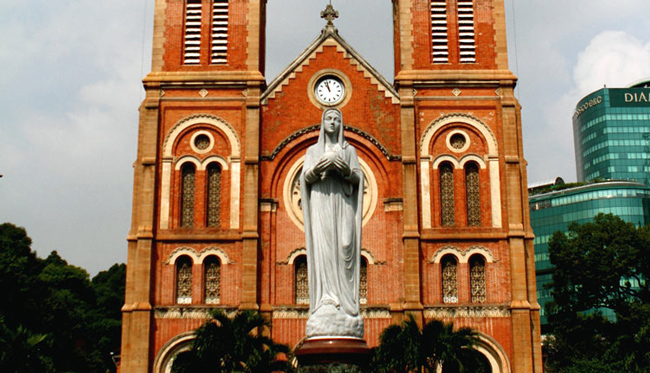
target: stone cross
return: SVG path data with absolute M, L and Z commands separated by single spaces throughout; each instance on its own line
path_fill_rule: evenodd
M 324 11 L 321 11 L 321 18 L 322 18 L 328 21 L 327 26 L 333 26 L 333 20 L 339 17 L 339 13 L 333 7 L 331 4 L 327 5 Z

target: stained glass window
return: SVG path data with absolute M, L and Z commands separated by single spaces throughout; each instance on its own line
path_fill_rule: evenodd
M 458 301 L 457 267 L 457 263 L 456 259 L 452 256 L 446 256 L 441 260 L 442 274 L 442 281 L 443 303 L 457 303 Z
M 182 166 L 181 197 L 181 215 L 180 223 L 181 227 L 193 227 L 194 223 L 194 212 L 195 190 L 195 166 L 191 163 L 187 163 Z
M 204 296 L 206 304 L 218 304 L 220 301 L 220 263 L 217 257 L 211 256 L 205 260 L 204 265 Z
M 481 222 L 480 190 L 479 175 L 479 167 L 474 163 L 468 163 L 465 168 L 466 184 L 467 210 L 467 218 L 469 226 L 479 226 Z
M 217 163 L 213 163 L 208 166 L 207 171 L 207 227 L 219 227 L 220 223 L 221 181 L 221 166 Z
M 368 279 L 367 274 L 368 264 L 366 259 L 362 257 L 360 265 L 360 285 L 359 294 L 360 304 L 367 304 L 368 286 Z
M 455 224 L 454 188 L 454 180 L 453 169 L 451 165 L 447 163 L 445 163 L 440 166 L 440 182 L 441 204 L 441 217 L 443 226 L 454 226 Z
M 479 255 L 474 255 L 470 260 L 470 277 L 471 295 L 471 299 L 472 303 L 484 303 L 486 300 L 486 291 L 485 260 Z
M 192 262 L 190 258 L 183 256 L 177 260 L 176 265 L 176 302 L 179 304 L 191 304 L 192 300 Z
M 309 304 L 309 294 L 308 275 L 308 271 L 307 264 L 305 256 L 301 256 L 296 259 L 294 263 L 295 269 L 295 304 Z

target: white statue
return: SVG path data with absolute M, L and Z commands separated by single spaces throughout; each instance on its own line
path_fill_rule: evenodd
M 301 178 L 301 190 L 307 253 L 310 312 L 306 328 L 307 338 L 330 336 L 337 336 L 363 338 L 363 320 L 359 311 L 359 282 L 363 193 L 363 174 L 354 148 L 345 141 L 343 134 L 342 113 L 337 109 L 326 109 L 323 113 L 318 142 L 307 150 Z

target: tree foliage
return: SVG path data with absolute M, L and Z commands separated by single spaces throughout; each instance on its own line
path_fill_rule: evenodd
M 380 337 L 380 345 L 376 350 L 375 371 L 404 373 L 411 372 L 419 372 L 423 369 L 428 372 L 436 372 L 438 367 L 442 367 L 443 372 L 482 372 L 486 368 L 481 354 L 474 349 L 478 342 L 478 334 L 470 328 L 461 328 L 455 331 L 452 323 L 444 323 L 438 320 L 428 321 L 421 330 L 414 317 L 410 315 L 401 325 L 392 325 L 384 329 Z
M 211 313 L 211 319 L 195 331 L 196 336 L 190 350 L 179 354 L 175 359 L 172 368 L 172 373 L 207 372 L 252 372 L 256 373 L 286 371 L 290 368 L 286 360 L 278 360 L 279 354 L 287 354 L 289 350 L 285 345 L 277 344 L 267 337 L 261 334 L 262 328 L 268 326 L 268 322 L 257 312 L 251 311 L 238 312 L 231 320 L 222 310 L 216 310 Z
M 547 345 L 551 370 L 566 372 L 579 371 L 584 372 L 595 371 L 650 372 L 650 297 L 646 280 L 650 274 L 650 227 L 637 227 L 612 215 L 598 214 L 593 221 L 582 225 L 571 223 L 567 234 L 556 232 L 549 242 L 550 259 L 555 268 L 550 288 L 554 299 L 546 306 L 552 337 Z
M 0 303 L 0 372 L 99 372 L 114 371 L 115 367 L 110 358 L 110 351 L 118 351 L 119 347 L 121 318 L 120 311 L 123 301 L 125 274 L 125 265 L 116 265 L 101 273 L 91 282 L 89 275 L 84 269 L 69 264 L 54 251 L 46 259 L 40 259 L 31 249 L 31 240 L 24 229 L 8 223 L 0 224 L 0 285 L 4 293 L 4 301 Z

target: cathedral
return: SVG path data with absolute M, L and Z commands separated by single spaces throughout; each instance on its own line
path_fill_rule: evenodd
M 259 310 L 270 322 L 269 337 L 294 349 L 304 337 L 309 307 L 307 265 L 299 178 L 307 148 L 317 142 L 322 111 L 333 106 L 342 112 L 346 140 L 356 148 L 364 179 L 360 279 L 360 300 L 367 344 L 376 347 L 382 329 L 411 315 L 421 322 L 436 319 L 477 330 L 481 341 L 478 347 L 493 372 L 542 372 L 538 303 L 536 299 L 533 233 L 530 227 L 519 105 L 513 93 L 517 79 L 508 68 L 504 0 L 392 0 L 394 47 L 395 76 L 383 77 L 336 31 L 337 12 L 329 5 L 321 14 L 324 22 L 313 30 L 317 38 L 271 82 L 264 76 L 265 44 L 266 0 L 155 0 L 152 69 L 143 81 L 146 95 L 140 107 L 137 159 L 134 164 L 133 220 L 128 237 L 127 289 L 123 315 L 121 372 L 169 372 L 174 356 L 190 347 L 194 330 L 203 324 L 210 309 L 219 308 L 229 313 L 239 310 Z

